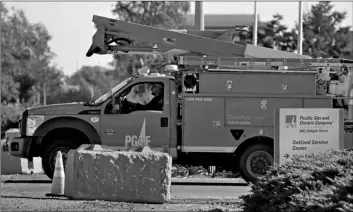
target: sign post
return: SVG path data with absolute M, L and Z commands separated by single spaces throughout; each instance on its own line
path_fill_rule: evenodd
M 344 134 L 343 111 L 339 109 L 309 108 L 282 108 L 280 109 L 275 109 L 275 134 L 274 157 L 274 163 L 281 165 L 291 161 L 292 156 L 297 156 L 301 158 L 309 158 L 314 154 L 319 153 L 323 153 L 331 149 L 343 149 L 344 143 Z

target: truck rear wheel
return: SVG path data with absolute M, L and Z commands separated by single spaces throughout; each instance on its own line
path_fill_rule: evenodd
M 246 148 L 245 150 L 240 157 L 239 164 L 240 173 L 244 180 L 248 182 L 253 182 L 257 180 L 261 177 L 265 175 L 270 166 L 272 166 L 274 161 L 273 156 L 273 148 L 267 145 L 257 144 L 256 145 L 252 145 Z
M 53 179 L 53 177 L 55 166 L 56 156 L 59 150 L 60 152 L 61 150 L 63 160 L 64 168 L 65 169 L 66 160 L 69 152 L 71 149 L 75 149 L 79 147 L 78 146 L 75 142 L 68 140 L 58 140 L 56 141 L 55 141 L 47 148 L 42 156 L 42 166 L 45 173 L 50 179 Z

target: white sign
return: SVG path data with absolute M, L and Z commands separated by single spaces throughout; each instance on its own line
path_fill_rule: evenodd
M 303 158 L 309 158 L 315 153 L 325 152 L 330 149 L 340 149 L 340 139 L 342 139 L 341 125 L 340 112 L 338 109 L 323 109 L 279 109 L 279 127 L 279 138 L 278 150 L 279 160 L 279 164 L 283 164 L 291 160 L 294 155 Z

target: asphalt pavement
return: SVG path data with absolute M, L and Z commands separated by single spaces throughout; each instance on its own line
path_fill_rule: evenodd
M 194 177 L 174 178 L 173 176 L 172 181 L 172 185 L 202 185 L 233 186 L 247 186 L 247 183 L 241 178 L 221 178 L 199 177 Z M 42 174 L 34 174 L 32 175 L 5 175 L 1 176 L 1 182 L 12 183 L 51 183 L 51 181 L 46 175 Z
M 128 211 L 188 211 L 204 209 L 210 210 L 216 208 L 225 208 L 231 211 L 239 211 L 239 196 L 250 193 L 250 189 L 248 186 L 240 185 L 235 186 L 230 184 L 226 185 L 171 185 L 171 202 L 167 204 L 157 205 L 143 204 L 125 203 L 98 201 L 74 201 L 63 198 L 50 198 L 45 196 L 46 193 L 50 193 L 51 184 L 45 182 L 25 180 L 27 178 L 32 179 L 31 175 L 22 177 L 19 175 L 16 182 L 16 176 L 9 181 L 2 179 L 1 192 L 1 211 L 14 211 L 47 210 L 45 211 L 59 210 L 63 211 L 68 210 L 83 210 L 87 211 L 108 210 L 119 208 L 119 210 Z
M 231 199 L 239 197 L 241 195 L 248 193 L 251 189 L 247 186 L 218 186 L 212 185 L 212 186 L 178 185 L 171 185 L 171 194 L 172 198 L 181 199 L 196 199 L 194 198 L 203 199 Z M 29 197 L 37 197 L 35 198 L 45 197 L 46 192 L 50 194 L 51 184 L 45 183 L 4 183 L 2 186 L 2 194 L 0 195 L 6 194 L 14 196 Z

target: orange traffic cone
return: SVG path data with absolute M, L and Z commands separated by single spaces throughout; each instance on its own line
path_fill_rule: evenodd
M 56 161 L 54 173 L 52 182 L 51 193 L 45 195 L 48 196 L 54 196 L 58 197 L 60 196 L 64 196 L 65 177 L 63 162 L 61 151 L 58 151 L 57 155 L 56 156 Z

